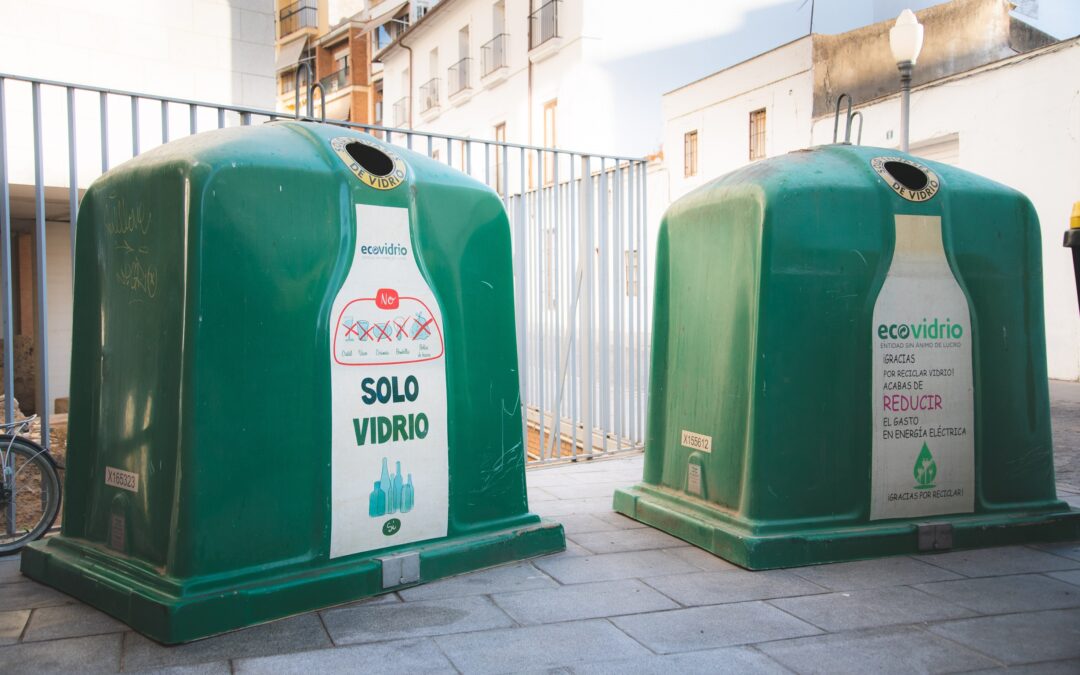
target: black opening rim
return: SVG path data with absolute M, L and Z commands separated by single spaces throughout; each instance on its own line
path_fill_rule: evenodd
M 345 151 L 368 173 L 377 177 L 389 176 L 394 171 L 394 162 L 390 156 L 378 148 L 359 142 L 353 142 L 346 145 Z
M 929 183 L 929 178 L 925 172 L 917 167 L 907 163 L 898 161 L 886 161 L 884 164 L 885 171 L 895 180 L 910 191 L 914 192 L 925 189 Z

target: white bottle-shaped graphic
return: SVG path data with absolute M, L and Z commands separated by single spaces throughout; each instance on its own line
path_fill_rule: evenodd
M 974 441 L 973 430 L 972 327 L 967 299 L 950 266 L 943 245 L 941 217 L 934 216 L 895 215 L 895 248 L 887 275 L 874 306 L 872 332 L 872 408 L 873 412 L 871 520 L 971 512 L 974 504 Z M 934 465 L 932 474 L 924 467 Z
M 331 406 L 331 558 L 446 536 L 449 505 L 446 365 L 442 309 L 424 274 L 412 235 L 409 208 L 355 204 L 355 239 L 345 263 L 344 277 L 327 316 Z M 404 502 L 404 475 L 397 462 L 416 471 L 425 491 L 422 506 L 414 506 L 408 528 L 395 529 L 390 542 L 385 528 L 394 514 L 402 513 Z M 379 512 L 380 497 L 372 501 L 369 487 L 376 476 L 385 499 L 383 517 L 370 517 L 371 511 Z M 394 420 L 421 420 L 404 429 Z M 422 314 L 421 322 L 412 318 Z

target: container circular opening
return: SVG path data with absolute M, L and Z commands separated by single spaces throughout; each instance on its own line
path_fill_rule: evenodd
M 915 192 L 923 189 L 928 185 L 929 179 L 925 172 L 918 168 L 908 163 L 896 161 L 888 161 L 884 163 L 884 168 L 890 176 L 910 191 Z
M 359 142 L 353 142 L 346 145 L 346 152 L 368 173 L 379 177 L 388 176 L 394 171 L 394 162 L 386 153 L 375 147 Z

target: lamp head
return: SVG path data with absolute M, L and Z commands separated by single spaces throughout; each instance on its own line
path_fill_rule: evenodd
M 901 12 L 895 24 L 890 30 L 889 36 L 890 40 L 890 47 L 895 60 L 899 64 L 907 62 L 914 65 L 922 48 L 924 32 L 924 28 L 918 21 L 914 13 L 910 9 L 906 9 Z

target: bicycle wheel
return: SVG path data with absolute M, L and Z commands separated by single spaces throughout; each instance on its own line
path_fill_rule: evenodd
M 14 553 L 22 549 L 26 544 L 39 538 L 52 526 L 58 514 L 61 495 L 61 486 L 54 466 L 41 447 L 29 440 L 17 436 L 12 442 L 10 436 L 0 435 L 0 467 L 3 471 L 3 482 L 0 488 L 0 555 Z M 12 446 L 5 453 L 10 440 Z

